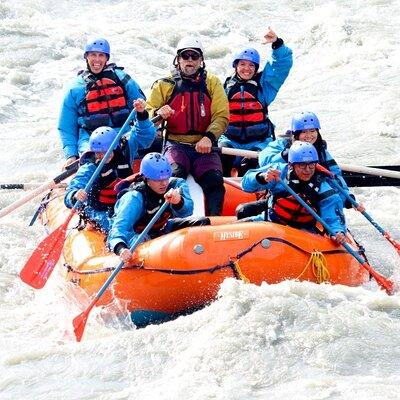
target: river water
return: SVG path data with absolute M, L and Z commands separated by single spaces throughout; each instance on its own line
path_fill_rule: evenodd
M 129 322 L 112 321 L 105 324 L 98 309 L 92 311 L 83 342 L 76 344 L 71 334 L 71 320 L 80 312 L 78 305 L 68 302 L 63 281 L 54 273 L 44 289 L 36 291 L 21 282 L 17 276 L 27 258 L 45 233 L 39 223 L 29 229 L 27 225 L 38 204 L 32 200 L 28 205 L 0 220 L 0 399 L 353 399 L 400 399 L 400 299 L 398 294 L 389 297 L 372 282 L 359 288 L 291 282 L 257 287 L 229 279 L 221 287 L 219 299 L 201 311 L 165 324 L 139 330 L 129 329 Z M 59 173 L 62 157 L 56 125 L 64 84 L 83 68 L 82 49 L 87 37 L 94 35 L 106 36 L 112 47 L 112 61 L 125 67 L 147 94 L 154 79 L 162 77 L 170 67 L 174 56 L 174 47 L 182 35 L 196 31 L 204 43 L 207 68 L 223 79 L 229 74 L 232 55 L 239 47 L 250 44 L 260 50 L 264 61 L 270 54 L 270 47 L 260 45 L 263 32 L 270 25 L 294 51 L 294 64 L 290 75 L 270 109 L 270 115 L 280 133 L 288 129 L 291 113 L 301 110 L 313 110 L 323 124 L 321 132 L 339 163 L 360 165 L 399 164 L 400 90 L 400 2 L 387 0 L 313 1 L 308 0 L 234 1 L 215 2 L 208 0 L 143 1 L 45 0 L 1 0 L 0 8 L 0 182 L 45 182 Z M 365 247 L 373 267 L 399 284 L 399 258 L 388 242 L 358 213 L 347 210 L 349 227 Z M 399 188 L 358 188 L 355 193 L 379 223 L 400 241 Z M 24 194 L 16 191 L 1 191 L 0 207 L 5 207 Z

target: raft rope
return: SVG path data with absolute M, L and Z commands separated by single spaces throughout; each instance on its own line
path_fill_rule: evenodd
M 231 259 L 229 265 L 231 268 L 234 274 L 235 278 L 241 280 L 246 283 L 250 283 L 250 281 L 244 274 L 241 269 L 239 265 L 239 261 L 238 259 L 234 260 Z
M 239 265 L 239 260 L 245 255 L 250 252 L 265 239 L 271 240 L 272 241 L 279 238 L 263 238 L 236 255 L 235 257 L 230 257 L 227 263 L 220 265 L 216 265 L 208 268 L 195 270 L 178 270 L 170 269 L 148 268 L 142 265 L 134 265 L 123 267 L 123 270 L 127 270 L 132 269 L 163 273 L 174 275 L 190 275 L 202 273 L 213 273 L 219 270 L 224 269 L 231 268 L 234 276 L 237 279 L 241 279 L 245 282 L 249 282 L 248 278 L 243 273 Z M 110 272 L 116 268 L 114 267 L 107 267 L 95 270 L 80 271 L 65 263 L 64 264 L 64 268 L 66 268 L 68 273 L 74 273 L 80 275 L 87 275 Z
M 38 217 L 43 213 L 47 206 L 50 201 L 50 199 L 53 189 L 50 189 L 48 193 L 41 199 L 39 206 L 35 212 L 28 226 L 33 226 L 33 225 Z
M 54 200 L 65 195 L 61 194 L 58 194 L 54 192 L 54 189 L 50 189 L 48 193 L 43 197 L 40 204 L 38 208 L 35 212 L 29 224 L 31 227 L 39 216 L 42 220 L 42 225 L 46 228 L 47 232 L 49 232 L 49 228 L 48 230 L 47 227 L 48 222 L 47 217 L 45 220 L 46 214 L 46 210 L 49 203 Z
M 311 268 L 312 272 L 316 279 L 317 283 L 320 283 L 328 281 L 330 277 L 330 274 L 328 268 L 328 264 L 326 259 L 323 253 L 317 250 L 315 250 L 311 253 L 310 258 L 305 267 L 298 277 L 296 277 L 296 280 L 300 279 L 301 276 L 305 273 L 308 268 Z
M 329 279 L 329 272 L 324 254 L 343 254 L 348 253 L 343 249 L 336 249 L 320 252 L 315 250 L 310 252 L 282 238 L 272 237 L 266 237 L 254 243 L 235 256 L 230 258 L 225 264 L 212 266 L 208 268 L 193 270 L 183 270 L 152 268 L 147 268 L 142 264 L 123 267 L 123 271 L 132 269 L 176 275 L 191 275 L 205 273 L 213 273 L 224 269 L 231 268 L 234 278 L 243 280 L 245 282 L 249 282 L 249 280 L 242 271 L 239 264 L 240 259 L 251 251 L 265 240 L 272 242 L 282 243 L 293 248 L 303 253 L 310 254 L 310 259 L 303 271 L 297 278 L 298 280 L 305 272 L 310 264 L 314 274 L 320 283 Z M 63 263 L 68 273 L 76 274 L 77 276 L 73 277 L 71 281 L 79 283 L 79 275 L 82 276 L 103 273 L 112 272 L 116 267 L 107 267 L 95 270 L 90 270 L 80 271 L 65 263 Z
M 29 226 L 31 226 L 35 223 L 36 219 L 40 217 L 43 225 L 46 229 L 49 234 L 50 231 L 48 225 L 48 219 L 46 213 L 49 203 L 61 197 L 65 197 L 65 188 L 62 192 L 53 190 L 55 189 L 50 189 L 48 193 L 43 197 L 38 208 L 32 218 L 30 222 Z M 76 229 L 80 230 L 80 220 L 76 226 L 68 229 L 70 231 Z M 81 228 L 82 229 L 85 227 Z

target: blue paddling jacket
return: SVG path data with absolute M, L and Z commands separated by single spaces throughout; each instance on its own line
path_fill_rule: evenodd
M 146 119 L 142 120 L 138 119 L 128 135 L 122 139 L 120 143 L 113 152 L 113 157 L 108 163 L 104 165 L 101 172 L 89 191 L 86 206 L 81 210 L 82 216 L 95 223 L 106 233 L 109 228 L 110 220 L 116 200 L 116 194 L 114 187 L 118 180 L 126 177 L 132 174 L 132 164 L 135 158 L 138 154 L 138 149 L 144 149 L 149 147 L 153 142 L 156 132 L 154 124 L 149 119 L 146 111 Z M 75 176 L 68 185 L 64 199 L 64 203 L 68 208 L 72 208 L 76 202 L 75 195 L 78 190 L 84 189 L 96 170 L 99 162 L 95 160 L 93 152 L 87 152 L 81 158 L 81 165 Z M 140 119 L 144 113 L 138 113 Z
M 145 182 L 137 184 L 133 184 L 130 189 L 118 200 L 115 206 L 115 212 L 108 238 L 108 245 L 110 249 L 114 251 L 117 245 L 124 244 L 127 248 L 131 246 L 152 217 L 158 210 L 164 202 L 164 196 L 157 194 L 149 188 Z M 153 231 L 158 229 L 158 231 L 164 227 L 169 217 L 189 217 L 193 212 L 193 201 L 190 196 L 189 192 L 189 188 L 185 180 L 180 178 L 170 178 L 167 191 L 172 188 L 179 188 L 182 199 L 181 204 L 174 205 L 169 204 L 164 213 L 152 229 Z M 148 235 L 146 239 L 151 238 Z
M 62 104 L 59 118 L 58 127 L 64 154 L 66 159 L 73 156 L 78 156 L 87 150 L 89 138 L 92 131 L 100 126 L 109 126 L 117 129 L 122 126 L 133 107 L 133 100 L 140 98 L 146 99 L 138 84 L 122 69 L 114 64 L 110 64 L 99 74 L 93 75 L 87 70 L 80 73 L 67 87 Z
M 313 177 L 309 182 L 301 182 L 287 164 L 280 163 L 247 171 L 242 180 L 242 189 L 248 192 L 254 192 L 268 190 L 273 195 L 269 197 L 267 215 L 263 218 L 270 221 L 286 224 L 298 228 L 309 230 L 314 232 L 316 223 L 312 216 L 303 208 L 279 182 L 274 181 L 266 183 L 260 174 L 271 169 L 278 169 L 281 173 L 281 179 L 284 179 L 286 183 L 310 205 L 330 227 L 335 234 L 339 232 L 345 233 L 347 229 L 343 212 L 343 204 L 341 199 L 337 192 L 330 186 L 323 174 L 316 172 Z M 260 220 L 257 216 L 255 219 Z
M 275 163 L 288 163 L 288 151 L 292 143 L 291 138 L 279 138 L 269 143 L 259 154 L 258 160 L 261 167 L 268 166 Z M 347 184 L 343 178 L 341 169 L 327 149 L 327 143 L 320 138 L 314 145 L 317 151 L 320 164 L 337 176 L 337 180 L 341 187 L 345 190 L 346 194 L 352 196 L 350 192 Z M 353 207 L 347 199 L 345 194 L 339 192 L 339 195 L 342 200 L 344 207 L 349 208 Z
M 277 48 L 273 48 L 272 53 L 272 64 L 270 61 L 266 62 L 263 70 L 256 73 L 252 80 L 245 81 L 241 80 L 236 74 L 226 79 L 224 86 L 230 105 L 230 121 L 226 133 L 220 137 L 219 142 L 227 142 L 227 139 L 241 143 L 246 143 L 254 141 L 264 141 L 268 138 L 274 137 L 274 127 L 268 117 L 268 106 L 274 101 L 280 88 L 286 79 L 293 64 L 292 50 L 284 44 L 281 39 L 281 45 Z M 240 109 L 243 109 L 244 114 L 242 116 Z M 260 119 L 255 117 L 260 114 Z M 258 108 L 254 105 L 259 105 Z

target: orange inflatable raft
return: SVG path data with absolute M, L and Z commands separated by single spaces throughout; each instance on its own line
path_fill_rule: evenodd
M 264 222 L 233 223 L 234 217 L 213 217 L 213 226 L 185 228 L 139 245 L 129 265 L 123 267 L 97 304 L 103 306 L 113 304 L 129 312 L 134 323 L 138 326 L 164 321 L 197 309 L 215 299 L 220 285 L 226 277 L 232 277 L 256 284 L 264 281 L 271 284 L 291 279 L 357 286 L 367 281 L 370 277 L 363 267 L 342 247 L 335 244 L 328 238 L 280 225 Z M 73 282 L 77 295 L 84 291 L 90 298 L 95 295 L 121 260 L 105 248 L 103 234 L 93 230 L 80 230 L 72 229 L 67 237 L 63 252 L 63 273 L 67 281 Z M 48 203 L 41 220 L 52 230 L 63 222 L 68 212 L 62 204 L 62 192 Z M 349 238 L 350 243 L 356 247 L 355 243 Z

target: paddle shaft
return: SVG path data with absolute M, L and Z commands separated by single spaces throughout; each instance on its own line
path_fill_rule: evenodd
M 343 194 L 346 198 L 357 210 L 360 204 L 344 190 L 341 186 L 336 180 L 336 175 L 322 166 L 318 164 L 317 169 L 331 177 L 331 179 L 328 178 L 328 182 L 338 191 Z M 365 211 L 360 211 L 371 224 L 391 243 L 400 254 L 400 244 L 395 241 L 388 232 L 381 227 L 371 216 L 368 212 L 364 210 Z
M 381 233 L 383 237 L 384 237 L 393 245 L 400 255 L 400 244 L 394 240 L 391 236 L 388 231 L 384 230 L 372 217 L 368 212 L 364 210 L 365 211 L 360 211 L 362 215 L 364 215 L 367 220 Z M 357 208 L 359 207 L 359 203 L 346 193 L 334 179 L 330 179 L 329 182 L 339 191 L 344 194 L 351 204 Z
M 4 184 L 0 184 L 0 190 L 30 190 L 35 189 L 42 186 L 44 184 L 38 183 L 2 183 Z M 60 184 L 56 184 L 53 188 L 64 188 L 68 185 L 65 183 L 58 183 Z
M 394 285 L 391 281 L 381 275 L 370 266 L 365 260 L 361 258 L 359 254 L 355 251 L 351 247 L 348 243 L 345 242 L 341 245 L 370 273 L 381 287 L 385 289 L 388 294 L 392 294 Z M 313 216 L 318 222 L 320 222 L 331 236 L 334 236 L 335 234 L 327 223 L 305 202 L 284 180 L 280 180 L 280 182 L 285 189 Z
M 343 170 L 345 171 L 358 173 L 363 174 L 373 175 L 381 177 L 385 177 L 389 178 L 400 179 L 400 172 L 398 171 L 384 169 L 380 168 L 360 166 L 345 164 L 340 164 L 339 167 Z
M 243 191 L 242 186 L 241 188 L 240 180 L 236 180 L 235 178 L 230 178 L 224 177 L 224 183 L 225 183 L 235 188 Z
M 69 168 L 54 178 L 50 181 L 40 186 L 20 199 L 15 202 L 4 208 L 0 212 L 0 218 L 10 213 L 46 191 L 54 188 L 61 182 L 67 178 L 75 173 L 78 168 L 79 160 L 77 160 L 69 166 Z
M 358 166 L 346 164 L 340 164 L 339 167 L 344 171 L 354 172 L 364 174 L 391 178 L 400 179 L 400 171 L 388 170 L 380 168 L 366 167 L 362 166 Z M 223 154 L 242 157 L 251 158 L 258 158 L 259 152 L 256 151 L 237 149 L 225 147 L 212 147 L 212 150 Z
M 122 260 L 116 267 L 112 274 L 109 276 L 96 295 L 88 307 L 83 313 L 76 317 L 73 321 L 74 329 L 77 341 L 80 341 L 82 337 L 86 323 L 87 318 L 91 310 L 107 289 L 116 276 L 125 264 Z M 153 217 L 145 228 L 136 239 L 130 248 L 130 251 L 133 252 L 136 248 L 143 240 L 149 231 L 165 210 L 170 203 L 164 202 L 163 204 L 157 212 Z
M 101 171 L 103 167 L 114 150 L 118 144 L 120 140 L 123 135 L 126 128 L 129 124 L 133 117 L 135 113 L 135 109 L 133 109 L 128 116 L 126 120 L 121 128 L 115 137 L 108 149 L 103 156 L 95 170 L 93 174 L 87 183 L 84 189 L 85 192 L 88 193 Z M 74 205 L 72 209 L 76 211 L 80 206 L 82 202 L 78 200 Z
M 381 176 L 376 176 L 345 171 L 342 171 L 342 175 L 348 187 L 372 187 L 395 186 L 400 186 L 400 179 L 383 177 Z M 390 169 L 398 166 L 383 166 L 379 168 L 385 168 Z
M 146 227 L 137 238 L 130 248 L 130 251 L 133 252 L 136 248 L 142 241 L 145 237 L 154 224 L 160 217 L 167 207 L 169 203 L 165 202 L 164 203 L 150 221 Z M 96 301 L 102 296 L 112 281 L 119 272 L 123 266 L 125 262 L 120 262 L 114 271 L 106 281 L 95 297 Z
M 101 171 L 108 159 L 111 154 L 117 146 L 126 129 L 133 117 L 136 112 L 134 108 L 130 113 L 126 120 L 111 144 L 109 148 L 105 153 L 97 167 L 95 171 L 86 185 L 84 189 L 85 192 L 88 193 Z M 158 115 L 151 119 L 151 122 L 154 123 L 160 120 L 162 118 Z M 73 210 L 75 210 L 80 206 L 81 202 L 79 200 L 73 205 Z

